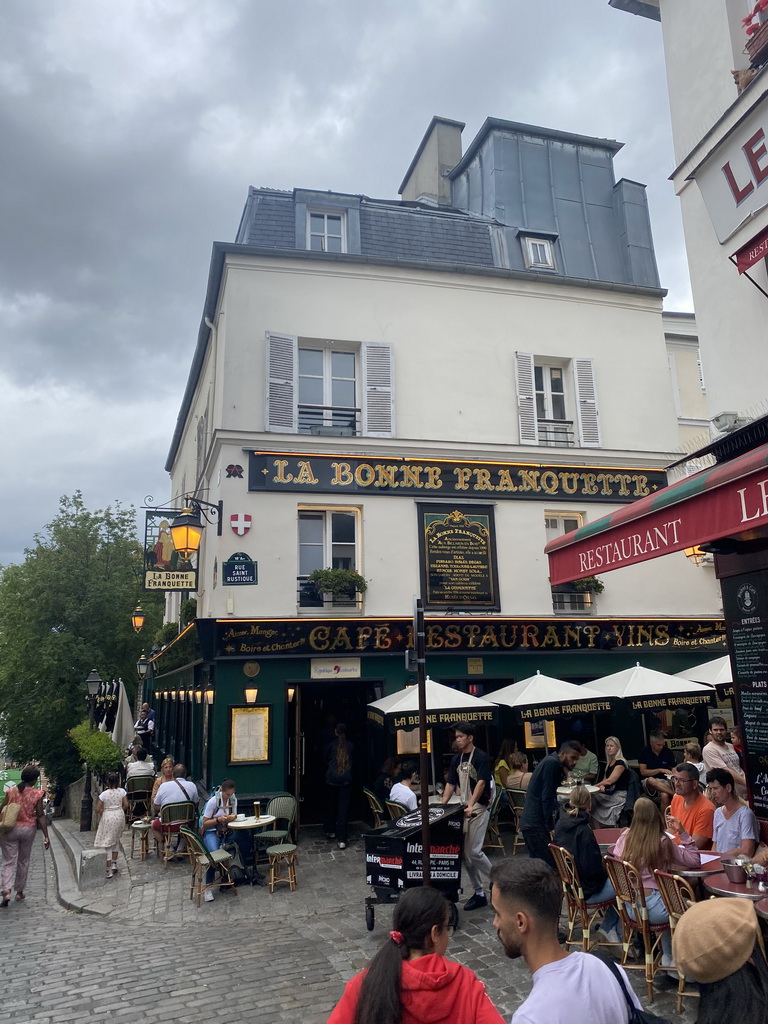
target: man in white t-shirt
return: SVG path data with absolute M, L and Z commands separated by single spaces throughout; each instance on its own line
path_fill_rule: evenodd
M 510 1020 L 512 1024 L 573 1024 L 574 1019 L 588 1021 L 592 1024 L 623 1024 L 629 1017 L 627 998 L 640 1010 L 641 1006 L 622 968 L 617 967 L 626 989 L 625 995 L 618 980 L 604 962 L 594 955 L 580 952 L 568 953 L 558 942 L 557 933 L 562 897 L 561 885 L 557 876 L 547 864 L 536 858 L 508 858 L 496 864 L 491 871 L 493 923 L 507 957 L 515 959 L 523 956 L 532 976 L 532 991 Z
M 417 795 L 413 791 L 418 770 L 417 765 L 412 761 L 408 761 L 402 766 L 399 780 L 391 788 L 388 799 L 401 804 L 410 811 L 414 811 L 418 809 Z
M 184 765 L 178 763 L 174 769 L 174 779 L 160 785 L 155 796 L 154 806 L 157 811 L 166 804 L 181 802 L 185 800 L 190 800 L 197 805 L 199 798 L 197 787 L 195 783 L 186 779 L 186 769 Z
M 740 765 L 739 757 L 732 744 L 727 741 L 728 730 L 725 720 L 719 716 L 712 716 L 708 728 L 713 739 L 703 747 L 702 760 L 708 772 L 714 769 L 723 769 L 729 772 L 733 777 L 736 796 L 741 797 L 746 797 L 746 780 Z
M 146 750 L 140 747 L 136 753 L 136 760 L 129 763 L 127 767 L 126 778 L 129 779 L 136 777 L 152 777 L 155 773 L 155 769 L 154 762 L 149 758 Z

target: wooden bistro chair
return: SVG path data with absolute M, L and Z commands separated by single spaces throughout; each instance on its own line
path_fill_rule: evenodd
M 210 851 L 206 848 L 199 835 L 186 825 L 182 825 L 179 830 L 179 834 L 184 837 L 193 864 L 192 880 L 190 890 L 190 899 L 196 898 L 196 907 L 200 907 L 201 897 L 206 890 L 213 887 L 231 886 L 235 894 L 234 882 L 229 871 L 230 853 L 221 849 Z M 205 884 L 205 876 L 209 868 L 214 868 L 217 877 L 209 884 Z
M 512 849 L 512 855 L 515 855 L 518 847 L 524 847 L 525 845 L 520 826 L 523 811 L 527 794 L 527 791 L 523 789 L 507 788 L 506 791 L 508 796 L 513 817 L 513 822 L 515 829 L 515 834 Z
M 410 812 L 404 805 L 396 801 L 386 800 L 386 806 L 391 820 L 396 820 Z
M 379 828 L 384 822 L 384 809 L 375 793 L 369 789 L 363 786 L 363 792 L 366 798 L 373 817 L 373 828 Z
M 197 816 L 197 805 L 191 801 L 181 801 L 167 804 L 160 809 L 160 830 L 158 844 L 158 854 L 162 859 L 165 869 L 169 861 L 177 857 L 188 857 L 192 863 L 193 853 L 186 845 L 175 846 L 175 842 L 184 843 L 180 836 L 181 826 L 194 827 Z
M 285 795 L 272 798 L 267 805 L 266 814 L 275 817 L 274 827 L 254 834 L 254 853 L 258 852 L 272 846 L 291 842 L 291 836 L 297 812 L 297 801 L 294 795 Z
M 501 801 L 504 790 L 498 786 L 496 792 L 490 806 L 489 819 L 483 849 L 499 849 L 504 853 L 506 852 L 499 825 L 499 814 L 501 807 Z
M 591 942 L 590 929 L 595 920 L 603 915 L 604 911 L 616 903 L 613 899 L 591 904 L 586 902 L 576 862 L 573 856 L 567 849 L 551 843 L 548 848 L 552 854 L 561 883 L 568 913 L 568 930 L 565 946 L 581 944 L 584 952 L 589 952 L 593 946 L 604 945 L 615 945 L 615 943 Z M 580 940 L 572 937 L 577 926 L 581 926 L 582 936 Z
M 679 875 L 666 872 L 656 869 L 653 873 L 657 880 L 662 898 L 669 915 L 670 927 L 672 935 L 681 916 L 697 899 L 694 889 L 686 879 Z M 686 983 L 684 975 L 678 971 L 678 983 L 676 1012 L 681 1015 L 684 996 L 698 998 L 700 994 L 697 985 L 692 989 L 686 989 Z
M 126 780 L 125 788 L 130 820 L 134 820 L 150 813 L 151 803 L 151 796 L 155 778 L 151 776 L 138 776 Z
M 656 971 L 659 967 L 662 953 L 661 942 L 661 934 L 670 927 L 668 923 L 654 925 L 649 922 L 642 880 L 638 871 L 631 863 L 607 855 L 604 859 L 608 876 L 613 886 L 616 896 L 616 903 L 622 926 L 623 953 L 620 965 L 626 969 L 644 969 L 647 987 L 648 1002 L 653 1002 L 653 983 Z M 644 948 L 644 964 L 631 964 L 627 962 L 633 935 L 636 931 L 642 937 Z M 631 908 L 634 919 L 628 912 Z

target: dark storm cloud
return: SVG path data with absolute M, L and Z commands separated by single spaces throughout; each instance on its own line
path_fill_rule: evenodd
M 617 173 L 647 182 L 662 280 L 672 291 L 669 308 L 686 307 L 688 290 L 677 202 L 666 178 L 673 166 L 659 25 L 609 9 L 604 0 L 553 0 L 546 5 L 520 0 L 444 0 L 361 3 L 357 0 L 221 0 L 135 0 L 120 4 L 88 0 L 5 0 L 0 45 L 0 135 L 3 153 L 0 198 L 0 388 L 4 397 L 2 471 L 11 509 L 0 534 L 0 562 L 14 558 L 55 511 L 58 496 L 81 487 L 89 504 L 140 503 L 146 491 L 167 495 L 164 463 L 201 315 L 211 242 L 233 238 L 248 185 L 327 188 L 392 198 L 431 117 L 434 113 L 466 121 L 465 147 L 488 115 L 618 139 L 627 145 L 617 160 Z

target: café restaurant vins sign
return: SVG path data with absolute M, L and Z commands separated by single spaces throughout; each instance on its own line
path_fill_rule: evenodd
M 494 618 L 427 619 L 425 623 L 426 651 L 450 653 L 558 652 L 580 650 L 625 650 L 629 652 L 679 650 L 720 652 L 725 650 L 725 628 L 722 620 L 694 620 L 640 619 L 626 620 L 596 619 L 589 621 Z M 346 620 L 304 619 L 221 620 L 214 623 L 213 658 L 317 655 L 334 656 L 369 654 L 397 654 L 413 647 L 413 619 L 398 618 L 363 618 Z
M 249 490 L 333 494 L 343 493 L 430 497 L 464 497 L 482 495 L 497 498 L 570 500 L 575 496 L 594 502 L 626 503 L 650 495 L 666 485 L 666 474 L 662 471 L 601 467 L 597 468 L 519 463 L 405 459 L 399 458 L 365 459 L 343 456 L 320 456 L 313 454 L 279 454 L 253 451 L 249 453 Z

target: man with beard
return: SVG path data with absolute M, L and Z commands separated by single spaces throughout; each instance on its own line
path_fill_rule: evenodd
M 568 953 L 558 942 L 557 933 L 562 897 L 561 884 L 556 874 L 542 861 L 537 859 L 510 858 L 497 863 L 491 871 L 493 923 L 507 958 L 524 958 L 532 976 L 532 989 L 528 997 L 512 1016 L 510 1024 L 573 1024 L 573 1020 L 587 1020 L 592 1024 L 614 1024 L 627 1020 L 628 1010 L 626 998 L 610 968 L 596 956 L 579 952 Z M 642 1008 L 621 968 L 617 967 L 633 1005 Z

